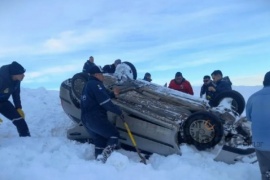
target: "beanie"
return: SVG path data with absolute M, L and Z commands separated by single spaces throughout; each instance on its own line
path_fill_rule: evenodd
M 10 75 L 17 75 L 25 73 L 26 70 L 24 69 L 22 65 L 21 65 L 15 61 L 14 61 L 9 65 Z
M 266 86 L 270 86 L 270 71 L 266 73 L 264 78 L 263 85 Z

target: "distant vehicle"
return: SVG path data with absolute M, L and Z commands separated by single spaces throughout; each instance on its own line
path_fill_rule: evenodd
M 178 154 L 182 154 L 179 146 L 182 142 L 193 145 L 199 150 L 205 150 L 220 144 L 233 148 L 237 147 L 240 144 L 250 144 L 251 139 L 250 128 L 247 121 L 243 118 L 240 119 L 240 115 L 243 111 L 245 106 L 245 101 L 241 94 L 235 91 L 227 91 L 218 96 L 215 100 L 216 107 L 210 107 L 207 100 L 187 94 L 162 86 L 142 80 L 137 80 L 137 71 L 133 64 L 129 62 L 124 62 L 118 65 L 114 74 L 104 74 L 104 85 L 110 92 L 114 86 L 118 86 L 122 91 L 117 99 L 112 99 L 113 103 L 119 106 L 125 112 L 125 120 L 129 126 L 136 141 L 139 149 L 145 152 L 155 153 L 163 155 Z M 83 88 L 88 79 L 88 75 L 84 73 L 77 73 L 71 78 L 62 82 L 60 89 L 60 96 L 63 109 L 68 116 L 75 122 L 76 126 L 68 130 L 67 135 L 69 139 L 81 141 L 91 141 L 91 138 L 83 126 L 80 119 L 81 114 L 80 103 L 80 97 Z M 108 113 L 109 120 L 116 126 L 120 134 L 120 144 L 132 147 L 132 143 L 122 122 L 119 117 L 111 113 Z M 254 149 L 250 149 L 247 154 L 254 153 Z

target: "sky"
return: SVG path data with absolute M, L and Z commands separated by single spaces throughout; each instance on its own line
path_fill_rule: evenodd
M 228 0 L 224 1 L 210 0 L 191 0 L 187 1 L 181 0 L 139 0 L 135 1 L 119 0 L 110 1 L 102 0 L 97 1 L 91 0 L 42 1 L 0 0 L 0 66 L 16 61 L 22 64 L 26 68 L 25 78 L 22 86 L 28 88 L 35 88 L 44 87 L 48 89 L 59 89 L 61 82 L 82 70 L 83 65 L 90 56 L 94 56 L 96 64 L 102 66 L 113 63 L 115 59 L 119 59 L 130 62 L 135 65 L 138 73 L 138 78 L 142 78 L 146 72 L 150 72 L 154 83 L 162 85 L 174 78 L 176 72 L 182 72 L 183 76 L 194 86 L 201 86 L 203 75 L 209 75 L 215 70 L 220 69 L 225 76 L 229 76 L 234 85 L 243 85 L 250 86 L 261 85 L 264 74 L 270 70 L 270 2 L 266 0 Z
M 217 162 L 213 160 L 221 147 L 217 145 L 214 149 L 206 151 L 197 151 L 194 147 L 183 144 L 180 145 L 182 156 L 174 154 L 165 157 L 154 153 L 149 159 L 146 165 L 139 163 L 140 159 L 136 152 L 127 151 L 122 149 L 113 152 L 105 164 L 101 164 L 94 160 L 94 146 L 91 144 L 72 141 L 66 138 L 66 131 L 74 126 L 73 122 L 69 118 L 62 109 L 59 97 L 59 91 L 51 90 L 47 90 L 43 88 L 32 89 L 22 88 L 21 95 L 23 109 L 25 113 L 27 122 L 31 133 L 31 137 L 20 138 L 14 125 L 0 114 L 0 118 L 4 120 L 0 125 L 0 170 L 0 180 L 75 180 L 104 180 L 108 179 L 113 180 L 151 180 L 155 179 L 162 180 L 188 179 L 193 180 L 197 179 L 204 180 L 222 180 L 260 180 L 260 173 L 258 163 L 251 164 L 239 162 L 233 165 L 229 165 L 222 162 Z M 238 91 L 247 99 L 252 94 L 261 88 L 250 87 L 238 87 Z M 194 90 L 198 92 L 199 88 Z

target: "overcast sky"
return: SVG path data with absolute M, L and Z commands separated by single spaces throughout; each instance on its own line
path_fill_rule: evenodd
M 8 64 L 15 60 L 22 64 L 27 70 L 22 86 L 31 88 L 44 87 L 48 89 L 58 89 L 62 81 L 81 71 L 84 63 L 91 55 L 95 57 L 95 63 L 102 66 L 110 64 L 117 58 L 133 63 L 137 69 L 139 78 L 143 78 L 145 72 L 150 72 L 154 83 L 162 85 L 172 79 L 177 71 L 182 72 L 184 77 L 194 85 L 201 85 L 203 76 L 212 72 L 217 69 L 222 70 L 224 75 L 228 75 L 232 81 L 234 85 L 261 85 L 264 74 L 270 70 L 270 0 L 264 0 L 138 0 L 134 1 L 122 0 L 67 0 L 63 1 L 57 0 L 36 1 L 32 0 L 0 0 L 0 65 Z

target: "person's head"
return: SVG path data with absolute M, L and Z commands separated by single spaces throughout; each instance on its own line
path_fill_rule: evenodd
M 214 71 L 213 71 L 211 75 L 214 82 L 216 82 L 220 80 L 221 78 L 222 80 L 223 75 L 221 71 L 220 70 L 216 70 Z
M 103 81 L 104 80 L 103 71 L 101 68 L 102 67 L 96 66 L 92 66 L 94 67 L 91 67 L 89 71 L 90 75 L 95 77 L 101 81 Z
M 147 82 L 151 82 L 152 81 L 151 76 L 152 75 L 148 72 L 146 72 L 144 76 L 144 80 L 149 81 Z
M 177 72 L 175 75 L 175 80 L 177 83 L 181 83 L 181 82 L 183 79 L 182 73 L 181 72 Z
M 119 59 L 117 59 L 117 61 L 116 59 L 114 63 L 115 67 L 120 64 L 121 64 L 121 60 Z
M 203 78 L 203 83 L 206 84 L 210 83 L 211 81 L 211 79 L 209 75 L 205 75 Z
M 90 62 L 94 63 L 94 57 L 92 56 L 90 56 L 89 59 Z
M 14 61 L 10 64 L 9 69 L 10 75 L 12 76 L 12 80 L 17 81 L 22 81 L 25 75 L 24 74 L 26 70 L 25 71 L 24 67 L 15 61 Z
M 264 77 L 263 85 L 266 86 L 270 86 L 270 71 L 266 73 Z

